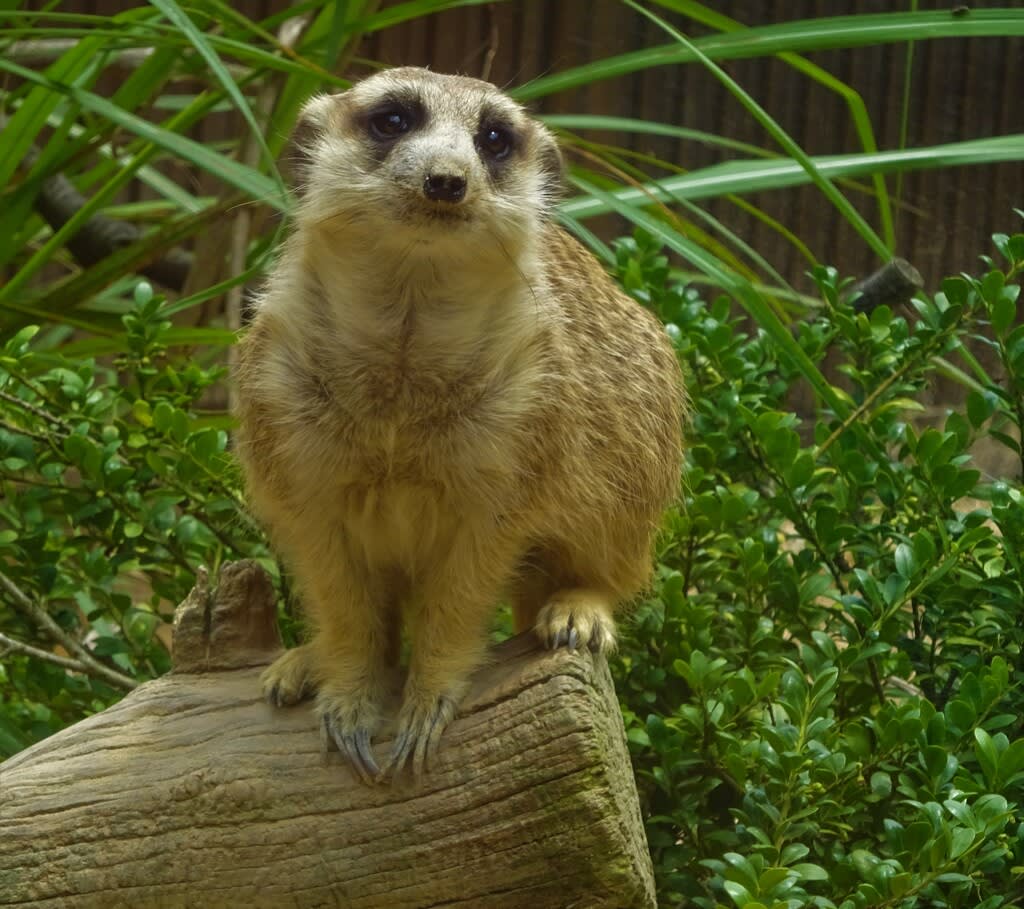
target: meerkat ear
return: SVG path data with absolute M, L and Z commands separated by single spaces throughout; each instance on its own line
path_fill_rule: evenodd
M 537 150 L 544 181 L 544 187 L 552 203 L 558 200 L 565 192 L 567 167 L 561 150 L 553 134 L 538 123 L 536 132 Z
M 329 112 L 339 96 L 323 94 L 312 97 L 302 108 L 281 157 L 281 169 L 287 181 L 299 199 L 304 197 L 309 178 L 315 149 L 319 139 L 327 129 Z

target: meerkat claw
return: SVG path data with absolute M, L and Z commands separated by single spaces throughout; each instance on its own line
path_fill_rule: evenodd
M 563 591 L 555 595 L 539 613 L 536 625 L 537 633 L 550 649 L 557 649 L 563 646 L 574 652 L 585 647 L 596 654 L 614 650 L 615 638 L 614 624 L 607 606 L 603 604 L 599 595 L 585 589 Z
M 316 687 L 311 677 L 310 654 L 307 644 L 286 651 L 264 670 L 260 679 L 264 698 L 271 705 L 279 708 L 294 705 L 312 694 Z
M 372 752 L 371 745 L 371 739 L 369 731 L 365 729 L 359 729 L 354 733 L 355 747 L 355 751 L 360 759 L 360 764 L 365 770 L 367 775 L 371 780 L 375 780 L 380 774 L 380 769 Z
M 371 732 L 365 728 L 359 728 L 349 731 L 343 731 L 333 717 L 326 715 L 322 717 L 324 737 L 335 743 L 340 753 L 346 756 L 364 784 L 377 781 L 381 771 L 371 750 Z
M 400 772 L 406 764 L 410 763 L 414 778 L 419 779 L 425 770 L 429 770 L 437 751 L 442 734 L 455 717 L 456 705 L 449 697 L 441 696 L 431 703 L 423 704 L 403 713 L 399 721 L 399 731 L 395 739 L 390 756 L 379 776 L 383 778 Z

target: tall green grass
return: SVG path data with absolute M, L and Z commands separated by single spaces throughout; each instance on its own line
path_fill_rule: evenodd
M 48 325 L 38 343 L 56 343 L 71 327 L 96 334 L 98 348 L 129 302 L 134 277 L 145 263 L 215 232 L 231 231 L 241 254 L 211 253 L 207 243 L 196 244 L 195 282 L 173 305 L 178 312 L 193 309 L 257 275 L 272 249 L 281 217 L 237 218 L 242 208 L 287 214 L 291 199 L 274 163 L 302 103 L 315 90 L 344 90 L 347 63 L 366 35 L 482 0 L 414 0 L 381 8 L 375 0 L 311 0 L 259 20 L 220 0 L 184 4 L 171 0 L 154 0 L 112 17 L 65 13 L 58 8 L 0 11 L 0 124 L 0 264 L 6 277 L 0 289 L 0 334 L 8 335 L 31 320 Z M 778 301 L 795 296 L 770 265 L 723 224 L 702 212 L 694 203 L 723 196 L 753 212 L 813 257 L 801 240 L 743 199 L 752 193 L 810 183 L 883 261 L 896 243 L 887 174 L 1024 159 L 1024 133 L 921 148 L 879 149 L 869 113 L 857 91 L 802 55 L 819 50 L 897 43 L 1024 35 L 1024 8 L 974 10 L 964 18 L 943 10 L 826 17 L 750 28 L 695 0 L 624 1 L 635 13 L 656 22 L 666 40 L 656 46 L 548 74 L 512 90 L 524 103 L 656 67 L 700 66 L 727 89 L 765 129 L 772 143 L 762 149 L 693 130 L 685 123 L 649 123 L 588 112 L 547 117 L 568 144 L 586 152 L 574 169 L 576 194 L 561 206 L 565 223 L 602 256 L 609 250 L 587 225 L 588 219 L 612 211 L 664 238 L 690 269 L 729 291 L 796 358 Z M 861 148 L 851 154 L 810 157 L 754 99 L 719 67 L 720 61 L 775 55 L 801 76 L 827 88 L 843 100 Z M 729 148 L 735 159 L 686 174 L 671 162 L 627 153 L 633 136 L 655 133 Z M 139 228 L 136 238 L 115 255 L 85 268 L 74 263 L 67 243 L 96 214 L 128 219 Z M 50 229 L 33 209 L 42 182 L 59 173 L 75 182 L 88 201 L 58 232 Z M 194 129 L 226 110 L 237 111 L 237 137 L 208 145 L 191 138 Z M 181 336 L 182 342 L 223 344 L 226 332 L 201 320 Z M 135 55 L 135 67 L 113 92 L 102 91 L 103 77 L 124 55 Z M 843 405 L 808 361 L 799 368 L 819 394 Z M 847 198 L 850 191 L 872 193 L 876 216 L 864 218 Z M 123 192 L 142 185 L 153 199 L 135 207 L 123 205 Z M 595 130 L 622 136 L 613 143 L 596 144 L 587 137 Z M 200 195 L 191 184 L 197 175 L 217 189 Z M 690 39 L 686 22 L 713 33 Z M 302 27 L 287 31 L 297 12 L 304 16 Z M 653 180 L 648 173 L 675 173 Z

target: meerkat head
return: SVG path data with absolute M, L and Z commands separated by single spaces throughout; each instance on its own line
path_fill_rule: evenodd
M 561 184 L 562 160 L 554 139 L 548 131 L 495 86 L 477 79 L 435 74 L 419 68 L 398 68 L 369 77 L 342 94 L 315 96 L 302 111 L 293 138 L 291 158 L 293 176 L 300 203 L 297 217 L 300 227 L 320 227 L 358 236 L 361 232 L 373 236 L 376 242 L 425 243 L 464 242 L 469 229 L 503 243 L 534 234 L 539 219 L 546 217 Z

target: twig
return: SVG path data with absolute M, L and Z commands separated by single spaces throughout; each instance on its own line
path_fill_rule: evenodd
M 79 661 L 52 653 L 14 639 L 0 632 L 0 646 L 4 647 L 4 652 L 17 652 L 44 661 L 49 662 L 67 669 L 89 675 L 90 669 Z
M 134 224 L 99 214 L 89 217 L 64 245 L 80 265 L 88 267 L 105 259 L 120 249 L 141 239 L 144 233 Z M 56 233 L 87 204 L 87 199 L 63 173 L 55 173 L 40 182 L 33 204 L 40 215 Z M 170 290 L 181 291 L 192 262 L 192 254 L 182 249 L 171 249 L 160 260 L 140 265 L 137 271 Z M 41 152 L 34 146 L 29 146 L 21 167 L 27 172 L 38 160 Z M 9 119 L 0 112 L 0 127 L 5 127 Z
M 242 206 L 236 215 L 232 229 L 229 271 L 230 276 L 240 275 L 246 268 L 246 262 L 252 227 L 253 215 L 250 207 Z M 267 78 L 260 88 L 254 106 L 255 113 L 268 122 L 284 82 L 280 73 Z M 242 327 L 242 306 L 245 284 L 238 283 L 229 289 L 225 304 L 227 328 L 236 332 Z M 284 21 L 277 34 L 282 50 L 289 51 L 299 42 L 310 22 L 308 16 Z M 259 167 L 261 147 L 254 132 L 247 131 L 239 148 L 239 161 L 250 167 Z M 233 346 L 228 350 L 229 366 L 233 373 L 237 363 L 237 346 Z M 233 383 L 229 383 L 229 409 L 234 410 L 236 392 Z
M 48 63 L 57 59 L 68 51 L 77 47 L 79 41 L 75 38 L 55 38 L 57 39 L 25 40 L 12 42 L 4 51 L 5 56 L 13 62 L 30 65 Z M 153 54 L 153 47 L 131 47 L 111 52 L 117 64 L 134 68 L 139 66 Z
M 99 214 L 91 216 L 74 235 L 69 237 L 65 245 L 80 265 L 88 267 L 105 259 L 117 251 L 138 241 L 143 237 L 143 232 L 134 224 Z M 37 210 L 56 233 L 87 203 L 87 199 L 67 177 L 59 173 L 43 179 L 34 203 Z M 171 249 L 160 259 L 139 266 L 138 271 L 151 280 L 171 290 L 178 291 L 182 289 L 193 259 L 192 254 L 182 249 Z
M 58 38 L 51 39 L 15 41 L 4 49 L 4 56 L 13 62 L 31 65 L 50 63 L 78 45 L 79 41 L 75 38 Z M 154 47 L 126 47 L 121 49 L 110 51 L 115 64 L 128 68 L 138 68 L 154 53 Z M 237 63 L 225 62 L 226 68 L 236 79 L 249 74 L 250 69 Z
M 915 697 L 923 697 L 924 693 L 920 688 L 905 680 L 897 676 L 892 675 L 885 678 L 885 684 L 906 694 Z
M 24 436 L 46 444 L 49 444 L 49 438 L 26 429 L 17 426 L 6 421 L 0 420 L 0 428 L 10 433 Z
M 39 604 L 33 600 L 2 572 L 0 572 L 0 587 L 20 610 L 26 614 L 53 639 L 74 655 L 87 667 L 86 671 L 91 675 L 98 676 L 117 687 L 127 690 L 133 690 L 138 684 L 135 680 L 106 666 L 100 662 L 73 636 L 64 631 L 48 612 Z
M 884 707 L 887 702 L 884 689 L 874 657 L 870 657 L 867 662 L 872 682 L 880 707 Z
M 488 42 L 482 65 L 480 78 L 484 81 L 490 81 L 493 64 L 498 52 L 500 36 L 493 4 L 488 4 L 485 8 L 485 14 L 487 18 L 489 27 L 489 35 Z
M 34 405 L 17 396 L 6 392 L 0 391 L 0 399 L 18 407 L 50 423 L 66 432 L 70 431 L 68 426 L 64 421 L 45 410 Z
M 934 341 L 926 347 L 921 349 L 918 356 L 907 360 L 896 370 L 874 388 L 857 408 L 845 418 L 839 427 L 818 447 L 816 455 L 818 459 L 845 433 L 847 429 L 863 416 L 892 385 L 903 378 L 906 374 L 924 358 L 930 356 L 937 345 Z M 936 337 L 944 341 L 949 333 L 948 329 Z

